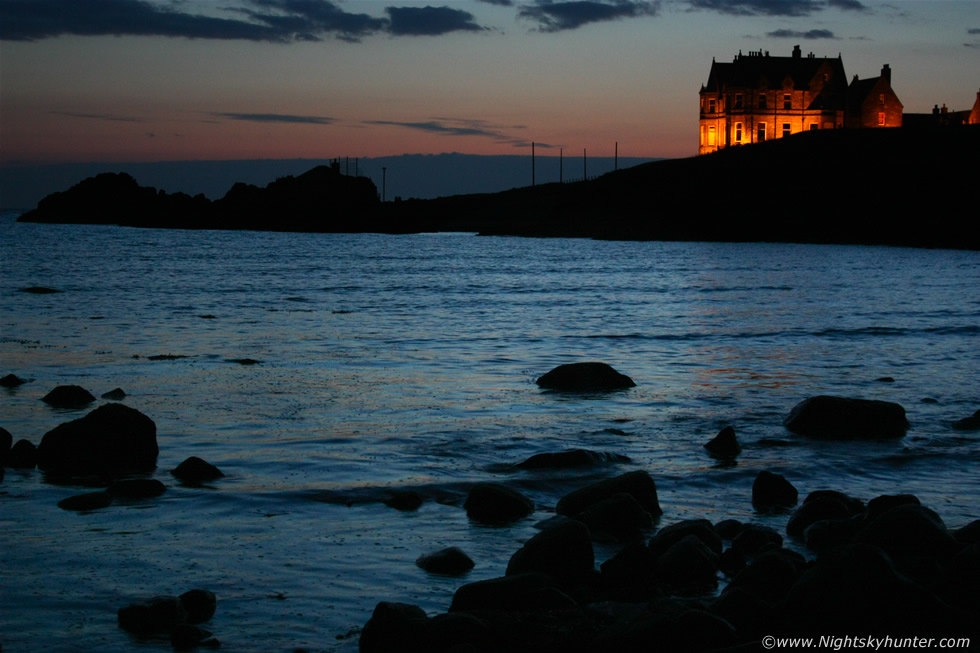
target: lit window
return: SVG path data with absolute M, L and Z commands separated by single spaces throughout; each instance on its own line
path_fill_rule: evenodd
M 884 105 L 885 103 L 885 96 L 884 94 L 880 94 L 879 99 L 881 105 Z
M 743 109 L 743 93 L 736 93 L 734 103 L 734 109 L 739 110 Z
M 885 126 L 885 113 L 883 112 L 879 112 L 878 115 L 878 126 Z
M 815 131 L 819 129 L 819 127 L 817 123 L 812 123 L 809 128 L 811 131 Z
M 761 142 L 766 140 L 766 123 L 759 123 L 757 130 L 757 142 Z
M 784 94 L 783 99 L 783 109 L 788 110 L 792 109 L 792 102 L 790 94 Z
M 742 140 L 742 123 L 738 122 L 735 126 L 735 142 L 739 144 Z
M 708 109 L 709 113 L 715 113 L 716 111 L 716 100 L 714 99 L 709 99 L 709 107 Z
M 767 107 L 767 95 L 763 93 L 759 96 L 758 101 L 759 99 L 759 109 L 765 110 Z
M 708 146 L 714 146 L 716 142 L 715 127 L 710 125 L 708 128 Z
M 700 143 L 702 146 L 705 145 L 706 136 L 705 135 L 706 129 L 703 125 L 701 128 Z
M 782 126 L 782 136 L 785 137 L 791 135 L 792 131 L 791 130 L 791 124 L 789 123 L 783 123 Z

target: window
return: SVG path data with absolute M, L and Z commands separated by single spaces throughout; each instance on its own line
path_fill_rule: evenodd
M 819 125 L 816 123 L 812 123 L 809 127 L 810 131 L 815 131 L 819 129 Z
M 767 95 L 764 93 L 759 96 L 758 100 L 758 104 L 759 108 L 763 110 L 767 109 Z
M 715 113 L 716 111 L 716 100 L 712 98 L 713 99 L 709 99 L 708 104 L 708 112 L 711 113 Z
M 716 142 L 716 132 L 714 126 L 708 126 L 708 146 L 714 146 Z
M 882 105 L 886 104 L 885 103 L 885 96 L 884 94 L 880 94 L 879 99 L 879 103 Z
M 782 137 L 785 137 L 791 135 L 792 131 L 791 130 L 791 124 L 789 123 L 783 123 L 782 126 Z
M 879 112 L 878 115 L 878 126 L 885 126 L 886 123 L 885 118 L 885 113 L 883 112 Z
M 762 142 L 766 140 L 766 123 L 759 123 L 757 130 L 757 141 Z
M 783 109 L 788 110 L 792 109 L 792 101 L 791 94 L 783 94 Z
M 736 143 L 741 143 L 742 139 L 742 123 L 738 121 L 735 125 L 735 139 L 734 139 Z
M 734 101 L 734 109 L 739 110 L 743 109 L 743 93 L 736 93 Z

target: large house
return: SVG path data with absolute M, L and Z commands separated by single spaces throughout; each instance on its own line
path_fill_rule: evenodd
M 856 77 L 848 85 L 841 58 L 817 58 L 812 53 L 804 57 L 799 46 L 795 46 L 791 57 L 775 57 L 761 51 L 737 55 L 731 63 L 720 63 L 713 60 L 707 83 L 700 90 L 700 135 L 699 154 L 706 154 L 728 146 L 761 142 L 808 130 L 862 127 L 896 127 L 902 124 L 902 104 L 892 89 L 890 67 L 886 64 L 878 77 L 861 80 Z

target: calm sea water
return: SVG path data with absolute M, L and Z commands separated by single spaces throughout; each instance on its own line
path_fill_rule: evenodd
M 169 486 L 163 497 L 82 514 L 60 510 L 57 501 L 85 489 L 47 484 L 40 472 L 8 470 L 0 486 L 0 638 L 5 650 L 170 650 L 167 641 L 136 641 L 116 626 L 116 608 L 140 598 L 206 586 L 220 599 L 209 627 L 230 651 L 356 651 L 358 632 L 379 599 L 416 603 L 432 613 L 445 611 L 458 585 L 503 574 L 508 559 L 567 491 L 603 476 L 644 468 L 657 482 L 666 525 L 690 517 L 751 519 L 783 530 L 788 515 L 756 515 L 751 507 L 751 484 L 760 469 L 781 472 L 805 493 L 831 487 L 868 499 L 883 493 L 913 492 L 955 528 L 980 516 L 980 434 L 953 432 L 950 423 L 980 408 L 980 255 L 970 252 L 861 247 L 748 244 L 640 243 L 490 238 L 461 234 L 399 236 L 197 232 L 18 224 L 7 214 L 0 222 L 0 375 L 12 372 L 33 382 L 0 394 L 0 426 L 37 444 L 48 429 L 88 412 L 51 409 L 39 399 L 57 384 L 80 384 L 98 396 L 118 386 L 129 395 L 124 401 L 156 421 L 161 452 L 155 476 Z M 814 443 L 785 432 L 781 420 L 799 400 L 822 393 L 898 401 L 913 424 L 904 440 L 872 443 Z M 542 393 L 533 380 L 559 363 L 604 360 L 635 379 L 637 388 L 599 398 Z M 535 516 L 503 529 L 471 524 L 460 506 L 470 484 L 483 479 L 510 484 L 532 497 L 539 506 Z M 591 470 L 516 472 L 507 467 L 534 454 L 576 447 L 624 454 L 632 463 Z M 461 580 L 431 576 L 413 564 L 418 556 L 454 544 L 471 554 L 477 567 Z M 180 487 L 167 472 L 189 455 L 204 457 L 228 474 L 209 489 Z M 700 446 L 728 423 L 734 426 L 745 450 L 733 467 L 716 464 Z M 400 513 L 376 501 L 392 488 L 417 489 L 429 499 L 418 512 Z M 34 284 L 64 291 L 44 296 L 17 291 Z M 784 439 L 792 446 L 764 446 L 763 438 Z M 600 561 L 616 548 L 596 545 Z

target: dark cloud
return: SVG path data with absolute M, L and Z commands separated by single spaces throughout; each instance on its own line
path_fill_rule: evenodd
M 254 113 L 219 112 L 209 114 L 216 117 L 242 121 L 273 123 L 299 123 L 325 125 L 331 124 L 335 120 L 329 117 L 313 116 L 307 116 L 286 114 Z
M 470 136 L 487 137 L 499 142 L 516 142 L 514 138 L 502 130 L 507 129 L 525 129 L 521 126 L 501 127 L 488 124 L 486 121 L 448 118 L 434 118 L 428 121 L 416 122 L 410 122 L 381 120 L 365 121 L 365 124 L 394 126 L 450 136 Z
M 967 33 L 972 35 L 976 35 L 980 34 L 980 28 L 971 28 L 967 30 Z
M 390 16 L 390 23 L 388 29 L 392 34 L 402 36 L 406 35 L 411 36 L 439 35 L 455 31 L 480 31 L 484 29 L 474 22 L 474 16 L 468 12 L 444 6 L 440 7 L 425 6 L 427 7 L 386 7 L 385 11 Z
M 501 6 L 513 6 L 513 0 L 477 0 L 480 2 Z
M 710 10 L 733 15 L 760 15 L 783 16 L 805 16 L 824 8 L 823 2 L 816 0 L 689 0 L 692 8 Z
M 834 7 L 842 10 L 864 12 L 869 11 L 867 7 L 858 0 L 827 0 L 830 7 Z
M 73 112 L 55 111 L 52 114 L 76 118 L 98 120 L 116 122 L 143 122 L 139 119 L 134 117 L 110 114 Z
M 262 11 L 245 8 L 240 11 L 255 21 L 265 24 L 280 34 L 286 35 L 286 40 L 319 40 L 321 34 L 332 34 L 345 40 L 356 41 L 362 36 L 385 30 L 389 24 L 385 19 L 372 17 L 366 14 L 357 14 L 345 12 L 332 2 L 325 0 L 249 0 Z
M 765 34 L 769 37 L 774 38 L 789 38 L 812 39 L 835 39 L 836 37 L 832 31 L 824 29 L 813 29 L 806 31 L 800 31 L 785 29 L 780 29 Z
M 590 23 L 607 21 L 646 15 L 655 15 L 659 10 L 659 1 L 617 0 L 577 0 L 569 1 L 537 0 L 535 4 L 521 6 L 518 16 L 537 22 L 539 31 L 552 32 L 574 29 Z

